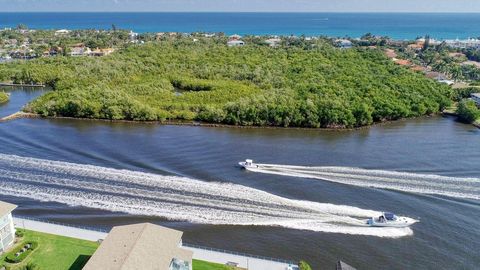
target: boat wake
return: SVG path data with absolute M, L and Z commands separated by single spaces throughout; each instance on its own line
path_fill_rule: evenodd
M 81 206 L 113 211 L 118 211 L 136 215 L 156 216 L 172 220 L 178 220 L 204 224 L 278 226 L 295 229 L 337 233 L 397 238 L 414 234 L 410 228 L 375 228 L 365 226 L 365 220 L 370 217 L 379 216 L 380 212 L 348 206 L 289 199 L 278 196 L 259 190 L 231 183 L 206 182 L 184 177 L 166 176 L 134 171 L 24 157 L 0 154 L 0 186 L 2 194 L 29 198 L 37 200 L 57 202 L 73 206 Z
M 408 173 L 402 172 L 378 170 L 372 170 L 350 167 L 318 167 L 298 166 L 267 164 L 255 164 L 259 167 L 249 170 L 262 173 L 323 180 L 338 183 L 362 187 L 369 187 L 423 194 L 447 196 L 456 198 L 480 200 L 480 178 L 469 178 L 451 177 L 427 174 Z

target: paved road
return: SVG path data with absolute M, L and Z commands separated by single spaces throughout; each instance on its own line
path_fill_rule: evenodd
M 193 251 L 193 258 L 195 259 L 224 264 L 231 262 L 238 263 L 238 267 L 244 268 L 250 270 L 287 270 L 289 265 L 284 263 L 245 256 L 198 248 L 183 246 L 185 248 Z M 65 236 L 92 241 L 96 241 L 100 239 L 104 239 L 107 235 L 107 233 L 62 225 L 49 223 L 27 219 L 17 217 L 13 217 L 14 223 L 16 228 L 22 228 L 47 233 Z

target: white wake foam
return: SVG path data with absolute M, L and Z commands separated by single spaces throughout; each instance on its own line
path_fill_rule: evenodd
M 0 183 L 1 193 L 7 195 L 25 197 L 37 200 L 58 202 L 74 206 L 81 206 L 140 215 L 156 216 L 174 220 L 188 221 L 193 223 L 243 225 L 278 226 L 295 229 L 385 237 L 401 237 L 413 234 L 411 228 L 374 228 L 364 226 L 365 219 L 379 214 L 379 212 L 349 206 L 288 199 L 255 189 L 230 183 L 207 182 L 183 177 L 158 175 L 148 173 L 55 161 L 0 154 Z
M 480 178 L 470 178 L 450 177 L 428 174 L 423 174 L 378 170 L 372 170 L 350 167 L 319 167 L 297 166 L 269 164 L 256 164 L 260 167 L 253 169 L 253 171 L 262 173 L 316 179 L 356 186 L 365 187 L 370 187 L 422 194 L 439 195 L 458 198 L 462 198 L 480 200 Z

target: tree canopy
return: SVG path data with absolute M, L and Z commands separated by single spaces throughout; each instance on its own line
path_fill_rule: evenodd
M 462 100 L 458 105 L 457 109 L 457 113 L 460 121 L 467 123 L 472 123 L 476 121 L 478 119 L 480 119 L 480 109 L 477 108 L 476 103 L 472 100 Z
M 0 65 L 0 79 L 10 79 L 16 82 L 33 83 L 45 83 L 55 89 L 27 105 L 27 110 L 47 116 L 62 116 L 90 118 L 162 121 L 169 120 L 191 120 L 238 125 L 301 127 L 358 127 L 376 122 L 435 113 L 449 105 L 452 93 L 448 86 L 439 84 L 405 68 L 396 65 L 384 56 L 382 50 L 365 48 L 337 49 L 323 39 L 309 45 L 285 45 L 275 48 L 260 44 L 249 44 L 243 47 L 227 47 L 223 39 L 178 39 L 131 46 L 105 57 L 53 57 Z

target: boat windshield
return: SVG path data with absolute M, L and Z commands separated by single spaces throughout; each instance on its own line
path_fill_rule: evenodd
M 392 221 L 396 219 L 396 216 L 392 213 L 385 213 L 384 216 L 386 220 L 388 220 Z

